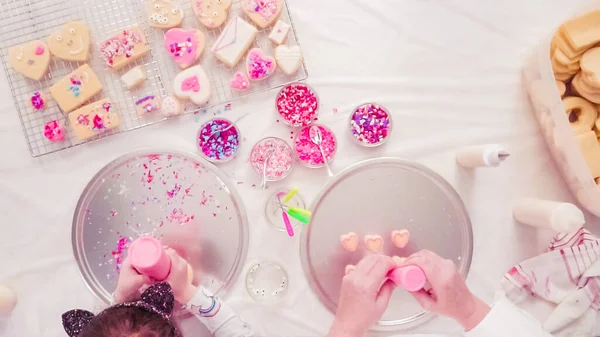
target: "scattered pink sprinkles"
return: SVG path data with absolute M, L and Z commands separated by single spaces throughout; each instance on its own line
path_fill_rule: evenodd
M 285 122 L 293 126 L 304 126 L 308 125 L 316 119 L 319 106 L 318 98 L 316 94 L 311 88 L 306 85 L 297 83 L 284 87 L 279 93 L 276 99 L 276 107 L 278 112 Z
M 251 151 L 250 158 L 250 163 L 254 171 L 261 177 L 263 176 L 263 170 L 266 160 L 266 172 L 265 176 L 268 181 L 278 181 L 286 177 L 292 168 L 293 158 L 293 152 L 290 146 L 283 140 L 276 137 L 268 137 L 258 142 Z
M 296 136 L 294 144 L 294 149 L 297 157 L 302 163 L 310 167 L 322 167 L 325 163 L 322 155 L 318 146 L 311 141 L 310 132 L 311 126 L 306 126 Z M 337 145 L 336 139 L 332 131 L 328 128 L 322 125 L 318 125 L 322 135 L 322 140 L 321 147 L 322 147 L 328 162 L 331 161 L 336 151 Z
M 129 238 L 121 236 L 117 242 L 115 249 L 111 252 L 112 255 L 115 260 L 116 264 L 116 270 L 119 271 L 122 263 L 124 251 L 128 249 L 131 242 Z

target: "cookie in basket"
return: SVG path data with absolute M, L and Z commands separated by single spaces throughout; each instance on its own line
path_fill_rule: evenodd
M 146 4 L 149 26 L 157 28 L 166 29 L 180 26 L 184 18 L 183 10 L 177 5 L 176 0 L 147 0 Z
M 576 134 L 580 134 L 588 132 L 592 130 L 598 117 L 598 111 L 595 105 L 583 98 L 572 96 L 563 98 L 563 102 L 568 119 L 573 130 Z
M 566 86 L 564 82 L 558 80 L 554 81 L 556 82 L 557 88 L 559 92 L 559 94 L 562 98 L 565 95 L 566 91 Z
M 259 27 L 263 29 L 272 25 L 279 17 L 283 8 L 284 2 L 283 0 L 242 0 L 242 7 L 247 16 Z
M 70 61 L 83 62 L 88 59 L 91 40 L 90 37 L 90 32 L 87 26 L 83 22 L 73 21 L 74 22 L 69 22 L 62 26 L 60 30 L 51 34 L 48 39 L 48 45 L 51 53 L 58 58 Z
M 205 45 L 205 36 L 200 30 L 194 29 L 185 30 L 178 28 L 172 28 L 165 33 L 164 40 L 164 45 L 170 57 L 183 69 L 187 68 L 197 61 L 204 49 Z
M 140 58 L 150 51 L 150 48 L 146 40 L 144 33 L 139 26 L 135 25 L 131 27 L 124 29 L 106 40 L 98 44 L 99 49 L 104 62 L 108 67 L 117 70 L 122 68 L 128 64 Z
M 594 131 L 590 131 L 585 133 L 577 135 L 577 139 L 581 150 L 585 160 L 594 178 L 600 177 L 600 145 L 597 137 Z
M 584 75 L 580 72 L 573 79 L 571 85 L 572 88 L 575 93 L 593 103 L 600 104 L 600 88 L 598 88 L 588 82 L 588 77 Z
M 81 140 L 86 140 L 96 135 L 115 128 L 120 124 L 119 117 L 112 103 L 109 99 L 102 99 L 102 100 L 94 102 L 68 114 L 71 126 L 76 136 Z
M 196 16 L 199 22 L 208 28 L 217 28 L 227 21 L 229 11 L 232 5 L 232 0 L 191 0 L 191 5 Z
M 43 42 L 39 40 L 35 40 L 12 47 L 8 49 L 9 57 L 9 63 L 15 71 L 30 79 L 37 80 L 41 79 L 45 74 L 50 63 L 50 53 L 47 45 Z

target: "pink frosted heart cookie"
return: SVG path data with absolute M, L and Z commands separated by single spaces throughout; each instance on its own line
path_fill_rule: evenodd
M 270 56 L 265 56 L 262 50 L 258 48 L 254 48 L 249 51 L 246 62 L 248 78 L 252 81 L 256 81 L 263 80 L 271 76 L 275 71 L 277 64 L 274 58 Z
M 356 233 L 352 232 L 340 236 L 340 241 L 342 245 L 345 250 L 350 252 L 354 252 L 357 250 L 358 246 L 358 237 Z
M 366 235 L 364 239 L 365 247 L 370 251 L 376 254 L 377 254 L 382 251 L 383 245 L 383 238 L 379 235 Z
M 391 239 L 394 245 L 399 248 L 405 248 L 408 243 L 410 239 L 410 233 L 408 230 L 404 229 L 402 230 L 396 230 L 391 233 Z
M 345 275 L 348 275 L 356 269 L 357 268 L 353 265 L 347 265 L 345 268 Z
M 64 134 L 63 129 L 59 122 L 55 120 L 53 120 L 45 124 L 44 131 L 44 136 L 49 140 L 52 142 L 60 142 L 64 140 Z
M 241 72 L 237 72 L 234 76 L 230 81 L 230 86 L 234 89 L 239 91 L 243 91 L 249 88 L 249 82 L 247 76 Z
M 200 30 L 194 29 L 186 30 L 178 28 L 172 28 L 165 33 L 164 40 L 164 45 L 171 58 L 182 68 L 187 68 L 197 61 L 203 51 L 205 44 L 205 36 Z

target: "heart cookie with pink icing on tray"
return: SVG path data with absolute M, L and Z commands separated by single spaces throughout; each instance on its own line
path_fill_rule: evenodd
M 164 45 L 171 58 L 182 68 L 187 68 L 197 61 L 204 49 L 205 45 L 205 36 L 200 30 L 194 29 L 186 30 L 178 28 L 172 28 L 165 33 L 164 40 Z
M 238 71 L 230 81 L 230 86 L 234 89 L 240 91 L 241 91 L 245 90 L 249 88 L 249 82 L 247 76 L 243 73 Z
M 262 50 L 258 48 L 254 48 L 249 51 L 246 62 L 248 78 L 252 81 L 256 81 L 263 80 L 271 76 L 275 71 L 277 67 L 277 64 L 274 58 L 270 56 L 265 56 Z

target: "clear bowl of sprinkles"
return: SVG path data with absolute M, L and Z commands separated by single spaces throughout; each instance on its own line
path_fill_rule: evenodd
M 358 144 L 367 147 L 375 147 L 384 144 L 392 130 L 392 119 L 391 115 L 385 107 L 375 103 L 365 103 L 355 108 L 349 119 L 349 124 L 352 137 Z
M 201 154 L 206 159 L 215 163 L 221 163 L 226 162 L 234 158 L 239 147 L 241 138 L 239 130 L 231 121 L 223 118 L 213 118 L 201 126 L 198 132 L 197 139 L 197 144 Z
M 311 126 L 306 126 L 296 134 L 294 142 L 294 151 L 301 164 L 311 168 L 320 168 L 325 166 L 324 158 L 319 148 L 311 139 Z M 322 136 L 322 141 L 321 146 L 329 164 L 332 160 L 337 150 L 337 140 L 333 132 L 325 126 L 321 125 L 314 125 L 320 129 Z
M 250 164 L 255 173 L 262 178 L 264 169 L 265 180 L 269 182 L 274 182 L 286 178 L 291 171 L 293 166 L 293 150 L 283 139 L 276 137 L 266 137 L 258 142 L 253 148 L 250 155 Z
M 317 117 L 319 105 L 319 99 L 315 91 L 307 85 L 302 83 L 293 83 L 286 86 L 280 90 L 276 98 L 275 103 L 276 109 L 285 124 L 296 127 L 301 126 L 306 126 L 312 123 Z

